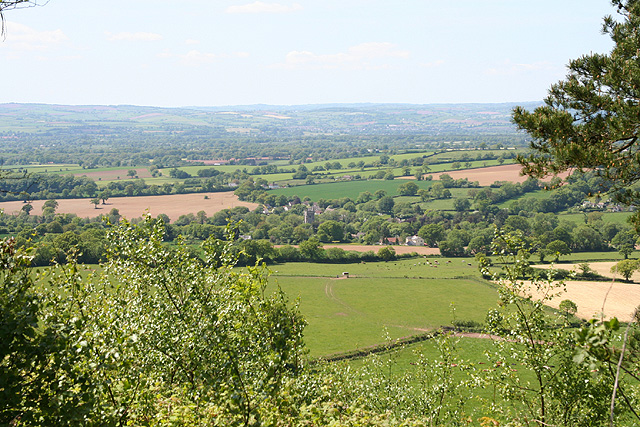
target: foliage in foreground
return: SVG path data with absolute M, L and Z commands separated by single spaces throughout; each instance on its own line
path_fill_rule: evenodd
M 163 228 L 160 222 L 149 219 L 139 227 L 123 223 L 112 231 L 104 272 L 87 280 L 80 279 L 76 263 L 70 262 L 49 278 L 50 287 L 42 298 L 35 295 L 26 267 L 26 255 L 14 252 L 9 242 L 4 247 L 5 263 L 18 263 L 13 270 L 5 270 L 5 291 L 3 303 L 3 333 L 14 333 L 5 342 L 13 343 L 2 362 L 15 376 L 8 379 L 12 387 L 2 387 L 2 422 L 22 424 L 152 425 L 159 419 L 184 418 L 179 412 L 186 411 L 196 418 L 222 419 L 247 425 L 260 421 L 262 404 L 278 394 L 284 380 L 301 369 L 303 321 L 295 309 L 288 306 L 283 294 L 265 295 L 266 276 L 259 267 L 242 274 L 232 271 L 233 261 L 222 241 L 209 240 L 205 244 L 206 264 L 191 256 L 184 244 L 171 251 L 162 245 Z M 24 393 L 23 387 L 40 383 L 36 398 Z M 53 379 L 39 379 L 40 371 L 52 373 Z M 26 315 L 22 313 L 24 305 L 14 295 L 28 301 Z M 45 352 L 39 365 L 28 366 L 39 361 L 37 352 Z M 57 401 L 56 405 L 49 404 L 45 397 Z
M 545 305 L 560 294 L 564 283 L 553 281 L 553 272 L 545 272 L 546 276 L 530 276 L 528 256 L 522 237 L 516 233 L 503 233 L 498 230 L 493 244 L 495 253 L 502 266 L 502 274 L 495 274 L 494 278 L 499 284 L 499 306 L 487 314 L 488 332 L 501 338 L 496 343 L 495 349 L 489 357 L 498 368 L 487 375 L 487 380 L 496 386 L 507 403 L 499 409 L 510 417 L 525 424 L 542 425 L 598 425 L 606 419 L 608 411 L 607 396 L 611 395 L 613 384 L 611 378 L 593 372 L 573 360 L 578 345 L 576 336 L 568 327 L 567 316 L 550 316 Z M 532 375 L 532 380 L 526 381 L 510 367 L 518 365 L 526 368 Z M 487 269 L 483 274 L 490 274 Z

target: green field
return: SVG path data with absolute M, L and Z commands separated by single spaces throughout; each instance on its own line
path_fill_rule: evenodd
M 590 262 L 591 261 L 619 261 L 625 258 L 618 251 L 612 251 L 608 252 L 578 252 L 567 255 L 560 256 L 560 261 L 558 264 L 558 268 L 562 268 L 562 263 Z M 638 250 L 630 255 L 630 258 L 637 258 Z
M 289 263 L 272 266 L 271 286 L 278 284 L 291 300 L 299 300 L 301 312 L 308 321 L 305 338 L 311 357 L 324 356 L 382 343 L 387 333 L 392 338 L 410 336 L 450 325 L 454 318 L 482 322 L 488 309 L 496 305 L 497 291 L 487 282 L 480 279 L 476 267 L 467 265 L 468 260 L 439 258 L 439 267 L 433 267 L 424 263 L 423 257 L 393 262 L 365 263 L 344 265 L 305 263 Z M 347 270 L 351 277 L 347 279 L 336 279 Z
M 415 364 L 421 354 L 431 360 L 436 360 L 441 356 L 435 340 L 431 339 L 429 340 L 421 341 L 398 349 L 389 355 L 382 355 L 381 358 L 393 358 L 394 364 L 392 369 L 392 373 L 397 374 L 402 374 L 416 369 Z M 481 366 L 487 362 L 487 358 L 485 352 L 493 347 L 492 341 L 486 339 L 472 338 L 449 337 L 453 342 L 458 357 L 470 366 Z M 364 363 L 361 358 L 349 363 L 355 366 L 360 366 Z
M 421 256 L 415 258 L 384 262 L 380 262 L 345 264 L 303 263 L 292 263 L 276 264 L 270 267 L 273 277 L 280 277 L 284 276 L 333 278 L 347 271 L 352 277 L 365 278 L 427 278 L 442 279 L 469 278 L 480 279 L 481 275 L 478 270 L 474 258 L 446 258 Z M 381 246 L 371 246 L 373 251 L 377 251 Z M 348 245 L 341 245 L 343 249 L 348 250 Z M 439 262 L 437 267 L 433 267 L 435 261 Z M 431 262 L 426 265 L 426 261 Z
M 518 405 L 518 402 L 507 402 L 498 391 L 497 383 L 492 382 L 488 379 L 498 371 L 503 374 L 502 381 L 509 382 L 506 378 L 516 377 L 521 384 L 536 384 L 535 372 L 525 366 L 518 360 L 505 360 L 503 369 L 496 369 L 495 361 L 486 356 L 496 351 L 497 343 L 491 339 L 449 336 L 444 338 L 426 340 L 362 359 L 351 360 L 345 364 L 359 376 L 396 381 L 404 383 L 403 391 L 409 388 L 418 393 L 442 386 L 442 378 L 448 378 L 455 387 L 461 387 L 456 391 L 463 396 L 462 402 L 465 414 L 474 414 L 486 416 L 494 415 L 495 405 Z M 441 352 L 437 341 L 442 342 L 443 352 Z
M 299 299 L 301 311 L 308 323 L 305 333 L 306 343 L 312 357 L 333 354 L 382 343 L 386 332 L 393 338 L 414 335 L 451 324 L 453 317 L 451 304 L 455 304 L 456 315 L 460 318 L 482 322 L 488 309 L 494 306 L 497 296 L 495 289 L 476 280 L 464 279 L 438 279 L 368 278 L 328 279 L 301 277 L 276 277 L 276 281 L 290 297 Z
M 605 222 L 621 224 L 628 224 L 628 219 L 632 214 L 632 212 L 602 212 L 602 220 Z M 572 214 L 566 213 L 559 215 L 559 219 L 573 222 L 579 225 L 585 223 L 586 215 L 588 214 L 582 213 L 574 213 Z
M 495 205 L 503 209 L 508 208 L 515 202 L 524 199 L 532 198 L 538 200 L 543 200 L 548 198 L 553 195 L 553 191 L 541 190 L 530 192 L 518 197 L 504 201 Z

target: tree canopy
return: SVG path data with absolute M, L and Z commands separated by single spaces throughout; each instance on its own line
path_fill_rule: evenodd
M 567 78 L 551 86 L 543 105 L 530 112 L 520 106 L 514 109 L 513 120 L 518 128 L 525 131 L 532 137 L 531 146 L 534 150 L 533 154 L 518 157 L 527 174 L 537 177 L 573 170 L 595 170 L 607 183 L 611 183 L 618 200 L 628 203 L 640 200 L 640 192 L 629 190 L 628 186 L 640 180 L 640 153 L 638 139 L 640 128 L 637 120 L 640 113 L 640 0 L 613 0 L 612 4 L 617 10 L 617 16 L 605 16 L 602 32 L 610 36 L 615 45 L 608 54 L 591 53 L 569 62 Z

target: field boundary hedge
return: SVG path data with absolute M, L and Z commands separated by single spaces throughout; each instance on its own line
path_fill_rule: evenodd
M 436 330 L 421 334 L 398 338 L 385 343 L 365 347 L 358 349 L 332 355 L 319 357 L 312 363 L 330 362 L 334 362 L 359 359 L 366 357 L 372 354 L 377 354 L 387 352 L 396 348 L 432 339 L 442 334 L 456 331 L 456 328 L 447 326 L 443 326 Z

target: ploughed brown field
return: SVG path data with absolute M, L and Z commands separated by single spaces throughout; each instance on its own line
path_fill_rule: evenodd
M 254 203 L 240 201 L 232 192 L 218 192 L 216 193 L 200 193 L 154 196 L 128 197 L 119 197 L 109 198 L 105 204 L 100 203 L 96 209 L 89 199 L 57 199 L 59 205 L 57 209 L 57 213 L 73 213 L 83 218 L 109 214 L 112 208 L 116 208 L 123 217 L 129 219 L 143 216 L 147 212 L 155 217 L 160 214 L 166 214 L 173 221 L 178 219 L 180 215 L 205 211 L 210 216 L 223 209 L 244 206 L 252 210 L 259 206 Z M 21 201 L 1 202 L 0 207 L 6 214 L 15 214 L 20 212 L 24 203 Z M 34 207 L 32 214 L 41 214 L 44 200 L 37 200 L 30 203 Z M 206 194 L 209 198 L 205 199 Z
M 471 182 L 479 181 L 478 182 L 480 186 L 487 186 L 492 184 L 496 181 L 510 181 L 516 183 L 522 183 L 528 178 L 521 175 L 522 166 L 518 164 L 511 164 L 507 165 L 495 166 L 477 169 L 471 169 L 442 172 L 449 175 L 454 179 L 461 179 L 466 178 Z M 438 179 L 442 173 L 432 173 L 433 179 Z
M 492 184 L 496 181 L 508 181 L 516 183 L 522 183 L 529 177 L 521 175 L 522 166 L 518 164 L 507 164 L 509 165 L 494 166 L 475 169 L 466 169 L 426 174 L 425 176 L 431 175 L 435 181 L 444 173 L 449 174 L 454 180 L 466 178 L 471 182 L 477 181 L 480 186 L 488 186 Z M 416 179 L 412 177 L 399 177 L 399 179 Z M 558 175 L 562 178 L 566 177 L 568 173 Z M 548 177 L 543 180 L 548 181 L 552 177 Z

